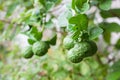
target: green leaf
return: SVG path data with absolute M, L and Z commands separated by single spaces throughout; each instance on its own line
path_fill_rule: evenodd
M 76 26 L 72 25 L 73 24 L 68 24 L 67 29 L 68 31 L 72 32 L 76 31 Z
M 76 0 L 75 2 L 75 6 L 79 8 L 79 9 L 83 7 L 81 6 L 85 5 L 83 4 L 87 2 L 87 0 Z
M 33 2 L 30 0 L 31 1 L 25 0 L 27 1 L 23 1 L 23 5 L 28 9 L 34 8 L 33 7 Z
M 60 16 L 58 18 L 58 24 L 61 28 L 62 27 L 68 26 L 68 20 L 71 16 L 72 18 L 72 13 L 67 7 L 66 11 L 63 12 L 65 13 L 60 14 Z
M 68 21 L 65 16 L 65 14 L 64 16 L 63 14 L 59 16 L 58 19 L 58 24 L 60 27 L 64 27 L 68 25 Z
M 63 0 L 55 0 L 55 6 L 60 4 L 62 1 Z
M 57 38 L 57 34 L 55 34 L 49 41 L 49 42 L 51 45 L 55 45 L 56 43 Z
M 107 76 L 106 80 L 119 80 L 120 78 L 120 71 L 115 71 L 117 72 L 111 73 Z
M 9 24 L 7 28 L 3 31 L 2 35 L 3 39 L 10 40 L 14 38 L 15 36 L 15 30 L 13 33 L 13 24 Z M 15 29 L 16 31 L 16 28 Z
M 77 0 L 72 0 L 72 7 L 75 11 L 75 1 Z
M 52 2 L 46 2 L 46 9 L 49 10 L 54 6 L 54 3 Z
M 4 29 L 4 23 L 0 21 L 0 35 L 3 31 Z
M 31 39 L 37 40 L 41 40 L 42 36 L 42 32 L 39 32 L 37 28 L 38 27 L 32 27 L 30 31 L 29 30 L 28 34 Z
M 119 60 L 115 62 L 114 63 L 109 69 L 112 73 L 113 72 L 120 71 L 120 60 Z
M 120 17 L 120 9 L 111 9 L 108 11 L 101 11 L 100 14 L 103 18 L 116 17 Z
M 39 0 L 40 3 L 44 6 L 45 6 L 45 0 Z
M 52 20 L 49 20 L 49 21 L 45 23 L 45 27 L 48 28 L 53 28 L 54 26 L 54 22 L 53 24 Z
M 7 9 L 6 17 L 7 17 L 11 16 L 16 7 L 17 5 L 18 7 L 18 3 L 15 2 L 15 3 L 10 4 Z
M 35 43 L 35 40 L 31 39 L 28 39 L 28 43 L 31 45 Z
M 103 22 L 105 23 L 100 23 L 99 27 L 100 25 L 101 29 L 102 27 L 104 31 L 109 32 L 120 32 L 120 25 L 116 23 L 109 23 Z
M 84 13 L 89 10 L 90 6 L 88 3 L 84 3 L 82 9 L 81 7 L 81 12 Z
M 31 34 L 37 34 L 38 31 L 37 27 L 33 27 L 32 25 L 32 27 L 28 33 Z
M 79 36 L 81 33 L 81 31 L 87 31 L 88 23 L 88 19 L 86 15 L 84 14 L 79 14 L 75 16 L 74 16 L 69 19 L 69 22 L 71 26 L 72 27 L 74 28 L 67 27 L 71 29 L 68 30 L 72 29 L 73 35 L 72 33 L 72 38 L 76 40 L 77 40 Z
M 55 2 L 56 4 L 58 0 L 39 0 L 39 2 L 43 5 L 46 10 L 47 11 L 51 9 L 55 4 Z
M 120 78 L 120 60 L 119 60 L 113 64 L 109 69 L 109 72 L 107 76 L 106 80 L 119 80 Z
M 117 49 L 120 49 L 120 40 L 119 38 L 115 45 L 116 50 Z
M 88 0 L 72 0 L 72 8 L 78 13 L 84 13 L 88 10 L 90 6 L 88 2 Z
M 107 42 L 109 45 L 111 41 L 111 32 L 120 32 L 120 25 L 119 25 L 116 23 L 111 23 L 103 22 L 105 23 L 100 23 L 99 26 L 104 30 L 103 35 L 103 37 L 106 43 Z
M 47 0 L 47 1 L 57 3 L 55 2 L 60 2 L 62 0 Z
M 98 37 L 99 35 L 103 33 L 103 29 L 99 27 L 94 27 L 90 29 L 89 34 L 89 39 L 93 40 L 94 39 Z
M 102 10 L 109 10 L 111 6 L 112 0 L 105 0 L 103 1 L 99 4 L 99 8 Z
M 91 0 L 90 3 L 91 6 L 96 5 L 100 2 L 97 0 Z
M 65 79 L 67 76 L 67 71 L 63 70 L 65 69 L 60 69 L 60 67 L 57 71 L 52 74 L 53 77 L 54 75 L 54 79 L 57 80 L 65 80 Z M 61 78 L 61 76 L 62 76 L 62 77 Z
M 26 24 L 30 24 L 31 20 L 30 22 L 30 19 L 32 15 L 33 10 L 29 10 L 20 14 L 21 17 L 17 19 L 17 22 L 20 23 L 25 22 Z M 32 22 L 33 22 L 33 21 L 32 20 Z
M 106 43 L 107 42 L 109 45 L 111 41 L 111 33 L 109 32 L 104 31 L 103 33 L 103 37 Z
M 79 30 L 87 30 L 88 24 L 88 19 L 86 15 L 84 14 L 79 14 L 75 16 L 74 16 L 69 19 L 69 23 L 72 24 L 73 24 L 78 27 Z
M 87 2 L 83 4 L 81 8 L 77 7 L 76 6 L 76 10 L 80 13 L 84 13 L 89 10 L 90 7 L 89 2 L 88 4 Z
M 35 35 L 34 37 L 38 40 L 41 40 L 42 36 L 42 32 L 39 32 L 36 34 Z
M 83 62 L 81 62 L 80 69 L 81 74 L 84 75 L 88 75 L 90 72 L 90 68 L 87 63 Z

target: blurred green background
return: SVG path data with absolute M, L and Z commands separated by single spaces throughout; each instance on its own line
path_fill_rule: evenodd
M 88 15 L 89 19 L 89 26 L 92 27 L 98 26 L 102 28 L 104 31 L 101 35 L 99 35 L 99 31 L 97 36 L 93 34 L 93 37 L 100 36 L 94 41 L 96 41 L 98 47 L 98 51 L 97 52 L 94 56 L 86 58 L 81 62 L 77 64 L 74 64 L 67 60 L 66 55 L 66 51 L 63 47 L 62 45 L 62 41 L 65 36 L 67 32 L 65 28 L 66 28 L 68 18 L 71 17 L 71 11 L 68 9 L 71 9 L 71 0 L 48 0 L 43 0 L 43 2 L 45 1 L 48 5 L 47 8 L 49 11 L 45 14 L 47 14 L 47 21 L 45 24 L 46 30 L 44 33 L 44 38 L 46 39 L 50 37 L 52 31 L 56 31 L 58 39 L 57 38 L 57 43 L 55 46 L 51 46 L 51 47 L 46 55 L 42 57 L 34 56 L 30 59 L 24 59 L 22 55 L 22 51 L 25 47 L 25 46 L 29 45 L 27 41 L 28 37 L 28 36 L 24 35 L 24 32 L 29 28 L 28 25 L 33 25 L 39 27 L 39 21 L 37 21 L 43 17 L 40 16 L 44 14 L 36 14 L 39 13 L 39 9 L 44 12 L 44 7 L 40 5 L 41 0 L 0 0 L 0 80 L 120 80 L 120 26 L 120 0 L 114 0 L 112 1 L 110 10 L 106 11 L 100 9 L 98 5 L 101 4 L 98 0 L 90 0 L 90 9 L 85 13 Z M 107 0 L 106 0 L 104 5 L 108 5 Z M 46 2 L 48 1 L 50 2 L 48 3 Z

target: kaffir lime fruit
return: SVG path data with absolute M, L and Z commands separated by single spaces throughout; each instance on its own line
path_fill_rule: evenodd
M 24 49 L 23 53 L 23 57 L 27 59 L 32 57 L 33 55 L 32 46 L 28 46 Z
M 74 41 L 70 36 L 66 36 L 63 41 L 63 44 L 64 48 L 69 50 L 70 49 L 74 47 Z
M 80 53 L 82 53 L 83 58 L 84 57 L 88 57 L 87 56 L 92 53 L 92 48 L 91 44 L 86 41 L 82 42 L 81 42 L 75 45 L 75 49 L 76 47 L 78 49 Z
M 92 41 L 88 41 L 88 42 L 91 46 L 91 53 L 86 56 L 87 57 L 88 56 L 92 56 L 96 53 L 97 49 L 97 47 L 96 43 Z
M 49 44 L 44 41 L 38 41 L 34 43 L 32 49 L 35 55 L 40 56 L 42 56 L 46 54 L 50 46 L 49 45 Z
M 73 48 L 69 50 L 67 54 L 67 58 L 72 62 L 74 63 L 78 63 L 82 61 L 83 57 L 82 56 L 83 52 L 82 55 L 77 49 Z
M 74 47 L 69 51 L 68 52 L 67 56 L 70 61 L 74 63 L 78 63 L 78 62 L 82 61 L 83 58 L 87 57 L 96 52 L 96 49 L 94 50 L 92 45 L 94 44 L 91 42 L 85 41 L 83 42 L 76 43 Z M 96 47 L 96 46 L 95 45 L 95 47 Z

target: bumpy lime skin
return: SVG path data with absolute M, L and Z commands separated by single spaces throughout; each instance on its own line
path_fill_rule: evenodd
M 41 56 L 45 55 L 50 47 L 49 44 L 43 41 L 38 41 L 34 43 L 32 49 L 35 55 L 40 56 Z
M 74 40 L 69 36 L 68 36 L 64 38 L 63 43 L 64 48 L 68 50 L 74 47 Z
M 78 63 L 82 61 L 83 59 L 82 54 L 84 53 L 80 53 L 77 49 L 73 48 L 69 50 L 67 54 L 67 58 L 72 62 L 74 63 Z
M 67 57 L 70 61 L 74 63 L 78 63 L 82 61 L 83 59 L 83 58 L 87 57 L 92 56 L 96 53 L 97 49 L 97 46 L 95 42 L 91 41 L 83 41 L 85 42 L 76 43 L 74 47 L 68 51 L 67 56 Z
M 86 42 L 81 42 L 77 44 L 76 43 L 76 48 L 78 48 L 81 54 L 82 53 L 84 54 L 81 56 L 86 57 L 88 57 L 89 53 L 90 55 L 92 51 L 91 43 L 90 45 L 89 43 L 85 41 Z
M 79 50 L 84 53 L 83 55 L 84 57 L 88 57 L 92 56 L 96 53 L 97 49 L 97 46 L 95 42 L 91 41 L 83 41 L 85 42 L 81 42 L 75 46 L 78 46 L 75 48 L 79 47 Z
M 86 41 L 78 43 L 76 43 L 74 47 L 74 49 L 73 47 L 70 51 L 69 50 L 67 55 L 69 60 L 74 63 L 78 63 L 78 62 L 82 61 L 82 59 L 89 56 L 90 53 L 91 55 L 92 51 L 92 47 L 90 43 Z
M 23 54 L 24 52 L 23 57 L 27 59 L 31 58 L 34 54 L 32 50 L 32 46 L 27 46 L 23 52 Z

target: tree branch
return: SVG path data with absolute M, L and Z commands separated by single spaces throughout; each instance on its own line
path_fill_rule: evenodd
M 0 19 L 0 22 L 3 22 L 9 24 L 21 25 L 23 25 L 18 23 L 13 23 L 12 20 L 10 20 Z

